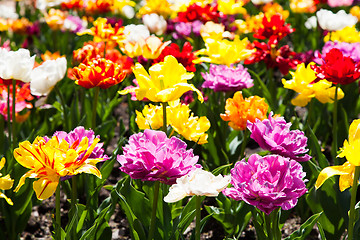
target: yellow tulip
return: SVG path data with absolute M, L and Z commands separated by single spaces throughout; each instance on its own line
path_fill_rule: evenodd
M 355 169 L 356 166 L 360 166 L 360 158 L 358 153 L 360 148 L 360 119 L 355 119 L 351 124 L 349 130 L 349 141 L 345 140 L 343 148 L 340 149 L 340 153 L 337 157 L 346 157 L 347 161 L 341 166 L 333 166 L 324 168 L 320 173 L 316 182 L 315 187 L 319 188 L 324 182 L 326 180 L 332 176 L 336 175 L 340 175 L 339 186 L 340 190 L 342 191 L 351 186 L 352 186 Z
M 315 184 L 315 188 L 317 189 L 329 178 L 335 175 L 340 175 L 339 182 L 339 187 L 341 191 L 343 191 L 353 185 L 353 177 L 355 169 L 355 166 L 351 164 L 351 163 L 347 161 L 343 165 L 339 166 L 332 166 L 324 168 L 320 173 Z
M 201 144 L 207 143 L 208 136 L 205 132 L 210 128 L 210 121 L 204 116 L 201 117 L 195 116 L 190 112 L 189 106 L 185 104 L 180 104 L 178 100 L 177 102 L 169 103 L 170 107 L 169 115 L 168 113 L 170 124 L 174 130 L 186 139 Z
M 357 119 L 352 122 L 349 129 L 349 141 L 345 140 L 343 146 L 344 147 L 339 150 L 341 151 L 338 157 L 346 157 L 346 158 L 352 165 L 356 166 L 360 166 L 360 159 L 359 155 L 360 143 L 360 119 Z
M 220 64 L 229 66 L 232 64 L 237 63 L 249 57 L 255 50 L 251 49 L 247 49 L 249 42 L 247 38 L 240 40 L 238 36 L 235 36 L 234 40 L 230 41 L 226 39 L 221 39 L 223 40 L 208 38 L 204 39 L 205 43 L 206 49 L 201 49 L 195 53 L 198 55 L 206 55 L 192 61 L 195 63 L 208 62 L 216 64 Z
M 360 42 L 360 32 L 356 29 L 355 25 L 353 26 L 348 26 L 342 29 L 337 31 L 331 32 L 331 41 L 345 42 L 350 43 L 355 43 Z M 330 40 L 330 33 L 329 33 L 324 37 L 324 41 L 326 42 Z
M 242 14 L 246 14 L 247 12 L 248 11 L 244 8 L 243 7 L 244 3 L 243 1 L 231 0 L 219 0 L 217 1 L 218 5 L 218 10 L 223 13 L 227 15 Z
M 335 87 L 332 87 L 332 83 L 325 80 L 320 80 L 319 82 L 312 84 L 312 83 L 316 78 L 315 72 L 310 67 L 315 63 L 310 63 L 306 68 L 304 63 L 302 63 L 297 66 L 296 72 L 290 72 L 292 79 L 287 81 L 283 78 L 282 81 L 284 87 L 295 91 L 299 94 L 295 98 L 291 100 L 291 103 L 296 106 L 304 107 L 309 103 L 311 99 L 315 97 L 317 99 L 322 103 L 332 102 L 335 97 Z M 344 95 L 343 91 L 338 87 L 338 92 L 337 99 L 343 99 Z
M 167 124 L 171 126 L 175 131 L 189 141 L 193 141 L 199 144 L 207 143 L 207 139 L 208 135 L 205 133 L 210 127 L 210 122 L 205 116 L 199 117 L 193 115 L 190 110 L 188 105 L 182 104 L 178 101 L 170 102 L 166 109 L 167 117 Z M 136 111 L 137 116 L 135 121 L 140 129 L 154 129 L 152 130 L 160 129 L 163 125 L 163 111 L 161 106 L 157 106 L 150 104 L 145 106 L 142 112 Z
M 139 128 L 143 130 L 144 129 L 150 129 L 155 130 L 160 129 L 163 125 L 163 113 L 162 106 L 157 106 L 150 104 L 146 105 L 142 111 L 143 112 L 136 111 L 136 115 L 137 115 L 135 120 Z M 169 123 L 169 122 L 170 121 L 166 122 Z
M 94 139 L 93 143 L 89 146 L 89 139 L 85 136 L 78 145 L 74 144 L 70 146 L 68 142 L 64 140 L 60 140 L 55 136 L 48 140 L 38 136 L 32 144 L 28 141 L 21 142 L 18 149 L 17 147 L 14 151 L 14 156 L 18 163 L 27 168 L 31 169 L 20 178 L 18 185 L 15 190 L 16 193 L 25 182 L 26 178 L 39 178 L 32 184 L 38 199 L 42 200 L 50 197 L 55 191 L 59 183 L 61 177 L 76 175 L 82 173 L 89 173 L 101 178 L 101 174 L 95 165 L 103 159 L 90 159 L 88 158 L 99 141 L 98 137 Z
M 14 180 L 10 178 L 10 176 L 9 174 L 3 177 L 2 176 L 1 172 L 0 175 L 0 190 L 8 190 L 12 188 Z M 0 192 L 0 198 L 4 198 L 6 200 L 8 204 L 13 205 L 13 203 L 11 199 L 6 196 L 3 192 Z M 0 171 L 4 166 L 6 161 L 4 157 L 3 157 L 0 162 Z
M 136 92 L 136 98 L 139 100 L 146 98 L 154 102 L 168 102 L 177 100 L 186 92 L 191 90 L 197 92 L 199 101 L 203 102 L 203 98 L 202 93 L 191 84 L 186 83 L 190 79 L 195 75 L 192 73 L 188 73 L 183 65 L 179 63 L 175 57 L 169 55 L 165 57 L 164 62 L 162 62 L 155 64 L 149 68 L 150 76 L 141 64 L 137 63 L 133 69 L 133 73 L 134 73 L 140 87 L 119 91 L 119 94 L 123 95 L 132 92 Z

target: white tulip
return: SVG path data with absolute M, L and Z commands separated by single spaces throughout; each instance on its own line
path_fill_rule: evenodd
M 134 18 L 135 14 L 135 11 L 133 7 L 129 5 L 127 5 L 123 7 L 121 11 L 124 16 L 129 19 L 130 19 Z
M 42 11 L 44 11 L 48 8 L 52 8 L 53 7 L 58 6 L 64 1 L 62 0 L 37 0 L 36 3 L 36 8 Z
M 30 89 L 32 95 L 39 96 L 48 95 L 57 82 L 64 78 L 67 68 L 67 62 L 65 57 L 62 57 L 55 60 L 48 60 L 44 62 L 39 66 L 32 71 L 31 76 Z
M 167 23 L 163 16 L 159 15 L 155 13 L 150 13 L 152 14 L 147 14 L 142 17 L 143 22 L 145 26 L 147 26 L 151 33 L 155 33 L 157 35 L 161 35 L 166 31 L 167 27 Z
M 319 25 L 323 30 L 334 31 L 340 30 L 348 26 L 352 26 L 356 24 L 358 20 L 354 15 L 348 14 L 343 10 L 339 11 L 335 14 L 329 10 L 324 9 L 320 9 L 316 14 L 318 21 Z
M 16 13 L 14 8 L 6 5 L 0 5 L 0 18 L 9 19 L 18 19 L 18 17 L 19 17 L 17 13 Z
M 220 175 L 216 176 L 209 172 L 201 169 L 197 169 L 186 175 L 181 177 L 177 179 L 176 183 L 170 187 L 168 195 L 164 197 L 164 201 L 170 203 L 178 201 L 182 199 L 187 196 L 197 195 L 198 196 L 206 196 L 215 197 L 223 190 L 227 187 L 231 180 L 230 175 L 224 176 Z
M 34 66 L 35 60 L 35 56 L 30 57 L 30 52 L 26 49 L 20 49 L 16 51 L 9 51 L 3 48 L 0 48 L 0 78 L 8 80 L 12 79 L 19 80 L 25 82 L 30 82 L 30 75 Z
M 126 38 L 125 42 L 138 42 L 140 38 L 141 39 L 145 39 L 150 36 L 150 33 L 148 29 L 145 25 L 139 24 L 140 25 L 131 24 L 130 25 L 126 25 L 124 28 L 124 34 Z
M 308 18 L 304 25 L 306 25 L 304 26 L 308 29 L 315 29 L 317 26 L 317 17 L 315 16 L 311 16 L 313 17 Z

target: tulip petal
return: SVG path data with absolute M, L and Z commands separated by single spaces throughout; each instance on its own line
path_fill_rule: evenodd
M 343 165 L 339 166 L 333 166 L 324 168 L 319 174 L 319 175 L 315 184 L 315 188 L 317 189 L 329 178 L 335 175 L 347 175 L 352 173 L 352 171 L 354 171 L 355 166 L 351 165 L 349 162 L 345 162 Z
M 47 199 L 48 198 L 54 194 L 59 183 L 59 179 L 61 178 L 58 178 L 58 181 L 52 181 L 48 179 L 44 178 L 41 178 L 39 179 L 33 183 L 33 187 L 38 199 L 41 200 Z

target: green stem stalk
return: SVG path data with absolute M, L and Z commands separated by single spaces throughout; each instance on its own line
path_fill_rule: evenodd
M 69 131 L 68 119 L 66 107 L 66 103 L 63 95 L 57 86 L 56 84 L 54 88 L 56 92 L 60 99 L 63 111 L 64 123 L 64 127 L 65 129 L 63 130 L 68 131 Z
M 94 90 L 94 99 L 92 111 L 92 123 L 91 128 L 92 126 L 93 131 L 95 131 L 96 125 L 96 112 L 98 101 L 99 92 L 100 88 L 99 87 L 95 87 Z
M 201 196 L 195 196 L 196 200 L 196 218 L 195 235 L 195 240 L 200 240 L 200 229 L 201 213 Z
M 148 238 L 148 240 L 152 240 L 154 235 L 155 229 L 156 219 L 156 215 L 158 202 L 159 192 L 160 182 L 158 181 L 156 181 L 154 187 L 154 195 L 153 200 L 152 213 L 151 217 L 149 233 Z
M 10 101 L 10 85 L 8 85 L 7 88 L 8 95 L 7 98 L 7 121 L 8 125 L 7 123 L 8 134 L 9 146 L 12 147 L 12 138 L 11 123 L 11 119 L 10 106 L 11 108 Z
M 75 213 L 76 206 L 77 202 L 77 177 L 78 176 L 74 175 L 71 180 L 72 180 L 72 188 L 71 205 L 71 211 L 70 220 L 74 217 Z M 76 227 L 73 227 L 72 230 L 72 236 L 75 240 L 76 238 Z
M 12 82 L 12 88 L 13 86 L 12 93 L 13 91 L 12 96 L 12 148 L 14 151 L 16 144 L 16 113 L 15 109 L 16 105 L 16 80 L 13 79 Z
M 272 213 L 270 215 L 272 219 L 272 231 L 274 235 L 274 239 L 277 240 L 281 240 L 281 230 L 279 228 L 280 208 L 277 209 L 272 211 Z
M 338 148 L 337 139 L 337 114 L 338 96 L 338 89 L 339 87 L 337 83 L 335 86 L 334 109 L 333 110 L 333 146 L 332 144 L 333 148 L 332 151 L 335 165 L 339 165 L 339 162 L 336 156 L 336 153 Z
M 241 146 L 240 159 L 243 159 L 245 156 L 245 149 L 249 139 L 250 131 L 246 128 L 243 132 L 243 140 L 241 144 L 242 144 Z
M 163 116 L 163 129 L 162 129 L 166 134 L 167 136 L 167 114 L 166 112 L 167 102 L 162 102 Z
M 360 166 L 356 166 L 355 169 L 354 177 L 353 182 L 351 193 L 350 207 L 349 216 L 348 235 L 348 240 L 353 240 L 353 233 L 355 222 L 355 208 L 357 191 L 358 185 L 358 181 L 360 173 Z
M 56 201 L 55 204 L 56 211 L 55 214 L 55 239 L 57 240 L 61 240 L 61 223 L 60 206 L 60 184 L 58 184 L 55 194 Z
M 272 225 L 271 222 L 271 216 L 266 214 L 265 212 L 264 214 L 264 221 L 265 221 L 268 240 L 273 240 L 273 232 L 272 232 L 273 230 L 271 226 Z

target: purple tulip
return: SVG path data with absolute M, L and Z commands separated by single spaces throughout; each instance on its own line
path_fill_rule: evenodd
M 136 179 L 140 179 L 144 181 L 160 181 L 167 184 L 174 184 L 176 179 L 189 173 L 189 172 L 202 167 L 197 162 L 199 157 L 194 155 L 192 150 L 186 150 L 186 143 L 175 137 L 167 138 L 165 132 L 146 129 L 143 133 L 134 134 L 130 136 L 128 144 L 123 149 L 123 154 L 117 156 L 117 160 L 121 165 L 120 170 L 130 175 L 131 178 Z
M 294 160 L 302 162 L 310 160 L 312 157 L 304 153 L 308 152 L 307 145 L 307 138 L 302 131 L 298 130 L 290 130 L 291 124 L 286 122 L 283 117 L 279 117 L 273 118 L 270 112 L 269 118 L 262 121 L 256 119 L 254 123 L 248 121 L 247 126 L 251 133 L 250 137 L 256 141 L 262 149 L 268 150 L 275 154 L 278 154 L 285 157 L 288 157 Z
M 296 161 L 277 155 L 269 155 L 262 157 L 256 154 L 252 154 L 247 161 L 244 159 L 236 163 L 234 167 L 231 171 L 231 183 L 233 187 L 223 190 L 223 194 L 238 201 L 242 200 L 251 205 L 256 207 L 268 215 L 274 210 L 280 207 L 284 210 L 292 209 L 297 203 L 298 198 L 307 192 L 304 178 L 306 174 L 302 169 L 302 166 Z
M 245 88 L 249 88 L 253 86 L 253 81 L 250 75 L 247 71 L 247 68 L 245 68 L 240 64 L 235 68 L 231 66 L 229 67 L 225 65 L 219 65 L 211 64 L 210 66 L 209 73 L 201 73 L 205 81 L 202 85 L 203 88 L 208 88 L 212 89 L 216 92 L 221 91 L 237 91 L 241 90 Z

